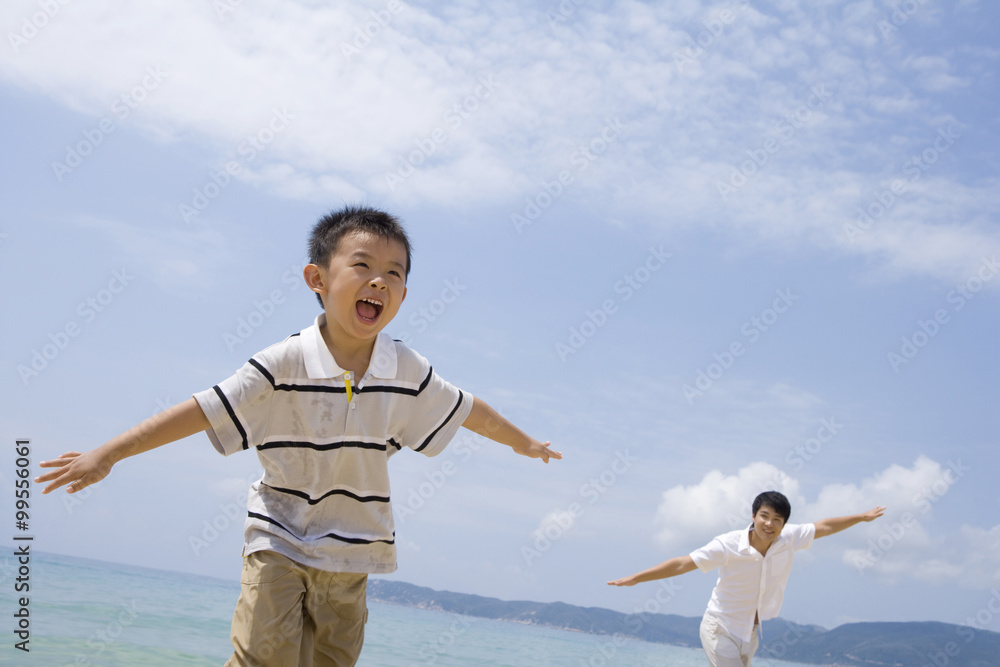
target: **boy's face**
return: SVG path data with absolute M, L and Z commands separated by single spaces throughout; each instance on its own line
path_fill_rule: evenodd
M 753 517 L 754 531 L 757 537 L 768 543 L 772 542 L 777 539 L 785 525 L 785 521 L 782 516 L 775 511 L 771 506 L 762 503 L 757 512 Z
M 320 287 L 313 285 L 313 289 L 321 296 L 327 316 L 327 324 L 334 334 L 346 334 L 349 338 L 364 340 L 373 339 L 396 315 L 406 295 L 406 249 L 399 241 L 365 232 L 351 232 L 341 238 L 337 251 L 331 258 L 327 267 L 319 267 Z

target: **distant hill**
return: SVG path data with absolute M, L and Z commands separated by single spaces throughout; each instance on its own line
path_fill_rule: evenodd
M 840 665 L 944 667 L 995 667 L 1000 665 L 1000 633 L 935 622 L 896 622 L 846 624 L 828 631 L 820 631 L 801 638 L 797 643 L 784 645 L 772 642 L 767 648 L 771 649 L 770 656 L 800 662 L 828 665 Z M 767 640 L 771 625 L 765 623 L 764 633 Z
M 827 630 L 818 626 L 805 626 L 779 618 L 763 623 L 764 642 L 757 654 L 758 658 L 784 659 L 797 662 L 844 667 L 1000 667 L 1000 633 L 941 623 L 854 623 Z M 580 607 L 558 602 L 505 601 L 493 598 L 435 590 L 401 582 L 370 578 L 368 590 L 370 600 L 491 619 L 523 623 L 601 635 L 620 635 L 652 642 L 700 648 L 699 627 L 701 619 L 668 614 L 626 614 L 602 608 Z

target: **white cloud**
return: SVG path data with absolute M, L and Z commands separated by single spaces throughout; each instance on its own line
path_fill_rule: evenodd
M 107 116 L 111 102 L 141 83 L 149 66 L 167 74 L 127 120 L 160 141 L 191 139 L 215 148 L 215 169 L 229 159 L 242 160 L 246 179 L 267 184 L 284 196 L 330 201 L 386 196 L 408 203 L 511 203 L 513 213 L 541 182 L 573 167 L 570 159 L 609 119 L 620 118 L 628 131 L 575 176 L 574 199 L 614 202 L 615 213 L 596 211 L 603 218 L 641 217 L 666 226 L 728 225 L 771 242 L 874 257 L 898 273 L 957 278 L 981 248 L 997 248 L 995 181 L 975 181 L 937 167 L 858 243 L 846 243 L 842 227 L 884 182 L 901 175 L 885 173 L 934 135 L 944 93 L 966 86 L 970 75 L 942 55 L 901 55 L 876 38 L 874 21 L 888 10 L 857 2 L 841 15 L 821 7 L 736 8 L 729 18 L 697 2 L 652 6 L 623 0 L 601 10 L 581 6 L 554 23 L 540 10 L 501 6 L 473 11 L 456 6 L 432 10 L 404 3 L 390 16 L 383 7 L 285 2 L 241 4 L 221 17 L 207 3 L 158 1 L 126 6 L 97 1 L 65 5 L 26 44 L 0 51 L 0 77 L 94 117 Z M 730 201 L 722 201 L 716 188 L 769 140 L 780 137 L 816 86 L 826 86 L 831 96 L 809 113 Z M 265 129 L 276 108 L 296 116 L 252 161 L 238 152 L 241 142 Z M 10 26 L 39 11 L 36 1 L 5 4 Z M 993 63 L 989 54 L 969 52 L 970 61 Z M 932 10 L 922 8 L 914 20 L 935 21 Z M 413 170 L 400 184 L 385 175 Z
M 1000 525 L 987 529 L 963 525 L 953 534 L 938 535 L 934 540 L 929 537 L 917 519 L 904 516 L 892 522 L 870 537 L 863 546 L 844 550 L 841 561 L 865 573 L 872 573 L 890 580 L 909 579 L 931 584 L 956 583 L 967 588 L 978 589 L 1000 585 L 1000 570 L 997 566 L 997 555 L 1000 551 Z
M 920 56 L 907 59 L 904 63 L 904 66 L 913 70 L 919 74 L 919 81 L 925 89 L 935 92 L 946 92 L 970 85 L 968 81 L 950 74 L 951 65 L 947 59 L 943 57 Z
M 418 554 L 421 550 L 421 546 L 412 540 L 397 538 L 397 545 L 401 553 L 402 552 L 412 554 Z
M 567 510 L 553 510 L 544 516 L 540 522 L 538 527 L 533 531 L 532 536 L 533 540 L 541 540 L 556 541 L 572 534 L 575 528 L 577 515 Z
M 961 567 L 961 580 L 970 587 L 993 586 L 1000 586 L 1000 568 L 998 568 L 998 555 L 1000 555 L 1000 524 L 989 529 L 985 529 L 963 525 L 960 532 L 963 540 L 952 546 L 952 553 L 950 554 Z
M 211 280 L 217 267 L 226 265 L 240 248 L 234 248 L 223 230 L 224 224 L 217 223 L 210 227 L 202 224 L 182 225 L 166 228 L 144 226 L 138 223 L 109 218 L 85 216 L 66 222 L 102 235 L 134 263 L 125 269 L 138 272 L 137 265 L 163 288 L 169 291 L 202 290 Z
M 934 502 L 950 489 L 952 476 L 947 467 L 921 454 L 910 467 L 895 464 L 857 484 L 849 483 L 830 484 L 821 488 L 815 501 L 804 506 L 800 518 L 812 521 L 832 516 L 840 516 L 866 510 L 876 505 L 883 505 L 890 509 L 885 518 L 891 519 L 905 512 L 924 515 L 930 512 Z
M 707 542 L 712 536 L 749 525 L 752 500 L 762 491 L 777 490 L 788 496 L 793 508 L 802 501 L 798 482 L 773 465 L 763 462 L 756 462 L 739 469 L 735 475 L 727 475 L 717 470 L 710 471 L 699 483 L 691 486 L 676 486 L 664 492 L 656 514 L 655 522 L 659 529 L 656 535 L 657 542 L 668 551 L 683 551 L 696 542 Z
M 245 503 L 250 484 L 257 478 L 251 479 L 246 479 L 238 477 L 228 477 L 212 483 L 211 488 L 213 495 L 221 499 L 226 500 L 242 499 Z

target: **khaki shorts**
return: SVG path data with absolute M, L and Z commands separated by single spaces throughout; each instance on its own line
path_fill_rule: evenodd
M 302 565 L 274 551 L 258 551 L 244 558 L 240 595 L 233 618 L 231 636 L 234 652 L 225 667 L 351 667 L 355 664 L 361 651 L 367 617 L 366 598 L 367 574 L 333 573 Z
M 750 667 L 752 659 L 758 647 L 758 625 L 754 626 L 752 637 L 749 642 L 741 641 L 728 633 L 714 616 L 705 613 L 700 628 L 700 637 L 711 667 Z

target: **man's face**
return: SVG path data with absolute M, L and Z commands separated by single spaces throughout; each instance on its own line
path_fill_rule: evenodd
M 770 543 L 777 539 L 781 532 L 785 524 L 783 517 L 779 514 L 770 505 L 762 504 L 753 518 L 754 532 L 758 538 Z

